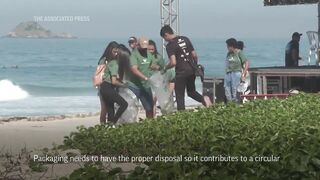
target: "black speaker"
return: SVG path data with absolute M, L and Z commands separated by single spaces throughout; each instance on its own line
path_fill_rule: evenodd
M 224 87 L 224 79 L 222 78 L 213 78 L 205 77 L 203 83 L 203 96 L 208 96 L 214 105 L 216 103 L 226 102 L 225 92 Z

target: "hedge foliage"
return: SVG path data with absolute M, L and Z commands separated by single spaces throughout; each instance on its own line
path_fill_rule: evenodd
M 202 162 L 198 161 L 192 162 L 144 162 L 149 168 L 137 168 L 128 175 L 127 179 L 320 179 L 320 95 L 301 94 L 285 100 L 274 99 L 249 102 L 243 105 L 232 104 L 220 105 L 206 109 L 199 109 L 177 113 L 172 115 L 160 117 L 154 120 L 147 120 L 141 123 L 125 125 L 114 129 L 104 126 L 98 126 L 87 128 L 79 127 L 77 132 L 73 132 L 70 136 L 65 138 L 63 148 L 79 149 L 83 154 L 113 156 L 123 155 L 128 156 L 188 156 L 209 157 L 222 155 L 237 157 L 244 156 L 249 158 L 278 156 L 281 160 L 274 162 L 263 162 L 251 161 L 243 162 L 239 160 L 235 162 Z

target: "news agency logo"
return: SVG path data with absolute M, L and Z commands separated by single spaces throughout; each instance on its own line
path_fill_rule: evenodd
M 33 18 L 35 22 L 89 22 L 90 20 L 90 16 L 34 16 Z

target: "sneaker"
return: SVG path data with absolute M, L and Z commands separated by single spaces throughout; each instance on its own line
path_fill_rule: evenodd
M 289 94 L 294 95 L 299 94 L 299 91 L 295 89 L 291 89 L 289 92 Z
M 112 128 L 114 128 L 112 127 L 116 125 L 112 122 L 107 122 L 105 125 L 107 127 Z

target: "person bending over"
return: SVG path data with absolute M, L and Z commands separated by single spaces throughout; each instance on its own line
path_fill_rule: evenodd
M 119 78 L 119 72 L 118 74 L 119 68 L 117 56 L 118 54 L 118 44 L 111 42 L 110 47 L 107 52 L 106 58 L 107 64 L 103 77 L 104 81 L 101 85 L 100 92 L 103 100 L 106 106 L 108 115 L 108 122 L 115 124 L 127 108 L 128 104 L 125 99 L 122 98 L 119 94 L 116 89 L 118 87 L 127 87 L 126 85 L 119 81 L 118 76 Z M 116 113 L 115 112 L 114 104 L 117 103 L 119 107 Z
M 130 58 L 130 71 L 127 76 L 127 80 L 129 85 L 129 89 L 134 93 L 141 102 L 146 112 L 146 117 L 148 118 L 152 118 L 154 117 L 153 108 L 153 97 L 149 80 L 150 76 L 152 75 L 151 64 L 154 60 L 154 57 L 148 52 L 147 47 L 148 49 L 149 40 L 143 37 L 138 40 L 138 47 L 132 51 Z
M 100 111 L 100 124 L 104 124 L 106 123 L 107 109 L 103 99 L 101 95 L 100 90 L 101 86 L 98 86 L 98 95 L 99 97 L 101 110 Z M 107 63 L 106 59 L 108 55 L 108 53 L 113 46 L 117 46 L 119 45 L 115 42 L 111 42 L 113 43 L 109 43 L 104 52 L 100 58 L 98 64 L 99 65 L 105 64 Z

